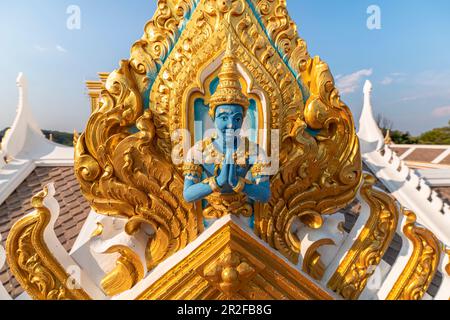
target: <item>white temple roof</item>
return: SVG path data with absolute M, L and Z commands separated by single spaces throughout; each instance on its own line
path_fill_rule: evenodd
M 73 165 L 73 157 L 74 149 L 54 143 L 45 138 L 31 111 L 28 99 L 28 86 L 26 78 L 23 73 L 20 73 L 17 79 L 17 85 L 19 92 L 19 100 L 17 110 L 17 114 L 12 126 L 6 133 L 1 143 L 0 152 L 0 206 L 7 198 L 34 169 L 37 166 L 69 166 Z
M 360 140 L 363 159 L 365 163 L 381 182 L 401 204 L 403 206 L 415 212 L 419 222 L 431 230 L 442 241 L 448 246 L 450 242 L 450 207 L 431 187 L 423 177 L 434 175 L 429 172 L 421 171 L 420 176 L 415 170 L 410 168 L 392 149 L 391 146 L 385 144 L 385 140 L 382 133 L 375 120 L 373 113 L 373 109 L 371 100 L 372 86 L 369 80 L 367 81 L 364 90 L 364 104 L 362 114 L 360 121 L 360 130 L 358 134 Z M 441 170 L 441 175 L 448 176 L 450 173 L 450 169 L 443 172 Z M 417 146 L 417 148 L 427 148 L 423 146 Z

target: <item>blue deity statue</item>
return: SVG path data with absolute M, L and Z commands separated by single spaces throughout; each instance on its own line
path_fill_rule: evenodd
M 196 144 L 188 153 L 184 168 L 185 183 L 184 190 L 184 197 L 187 202 L 194 202 L 205 200 L 203 213 L 204 219 L 216 219 L 228 214 L 249 217 L 253 216 L 253 206 L 255 202 L 264 203 L 269 202 L 271 195 L 269 177 L 266 172 L 268 165 L 266 153 L 259 146 L 248 139 L 240 136 L 240 132 L 250 103 L 248 99 L 242 92 L 237 67 L 229 45 L 223 61 L 222 69 L 219 74 L 219 84 L 217 90 L 211 98 L 209 106 L 209 113 L 214 122 L 215 130 L 215 135 Z

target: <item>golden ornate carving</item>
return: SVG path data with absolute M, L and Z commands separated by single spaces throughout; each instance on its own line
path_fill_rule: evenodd
M 335 245 L 335 242 L 331 239 L 324 239 L 317 241 L 310 246 L 307 251 L 304 257 L 302 268 L 302 270 L 313 278 L 320 281 L 323 277 L 325 272 L 325 267 L 321 259 L 321 256 L 318 250 L 320 247 L 328 245 Z
M 97 226 L 95 230 L 93 232 L 91 236 L 91 238 L 94 238 L 99 236 L 103 234 L 104 228 L 103 224 L 99 222 L 96 223 Z
M 427 291 L 437 271 L 440 261 L 441 245 L 438 239 L 428 230 L 424 228 L 416 226 L 416 214 L 406 209 L 403 214 L 407 217 L 407 222 L 403 229 L 404 233 L 412 243 L 414 248 L 413 252 L 408 263 L 389 294 L 386 300 L 421 300 Z
M 446 253 L 448 257 L 448 262 L 445 268 L 445 272 L 446 271 L 448 276 L 450 276 L 450 249 L 446 249 Z M 450 301 L 450 296 L 448 300 Z
M 144 268 L 138 255 L 129 248 L 124 246 L 113 246 L 106 251 L 105 254 L 119 253 L 121 255 L 116 262 L 116 267 L 103 278 L 101 282 L 101 285 L 106 294 L 111 297 L 117 295 L 133 288 L 137 283 L 143 279 L 144 275 Z
M 193 2 L 185 0 L 173 1 L 160 0 L 154 18 L 146 25 L 144 36 L 132 46 L 130 59 L 122 61 L 119 69 L 110 74 L 101 96 L 103 104 L 91 115 L 84 134 L 80 136 L 77 142 L 75 154 L 75 171 L 83 193 L 97 212 L 113 216 L 142 217 L 155 231 L 155 236 L 150 239 L 147 250 L 148 254 L 147 264 L 150 269 L 197 237 L 202 228 L 202 224 L 194 207 L 183 200 L 183 177 L 167 159 L 168 155 L 161 152 L 157 145 L 158 138 L 153 120 L 153 112 L 146 109 L 145 94 L 178 37 L 180 24 L 184 17 L 192 8 Z M 134 134 L 130 133 L 133 126 L 139 131 Z
M 391 136 L 391 133 L 389 128 L 386 133 L 386 135 L 384 141 L 385 145 L 392 145 L 393 143 Z
M 372 176 L 367 174 L 364 178 L 364 183 L 361 189 L 361 195 L 370 207 L 370 217 L 351 248 L 328 283 L 328 287 L 339 294 L 346 299 L 356 300 L 360 295 L 366 286 L 368 280 L 375 271 L 395 235 L 399 218 L 399 210 L 395 201 L 391 196 L 383 192 L 372 188 L 377 180 Z
M 81 289 L 73 288 L 70 276 L 54 257 L 45 242 L 44 237 L 44 233 L 50 221 L 51 217 L 50 210 L 44 206 L 44 200 L 48 195 L 48 187 L 32 198 L 32 206 L 36 209 L 35 213 L 28 215 L 15 223 L 10 232 L 7 239 L 6 247 L 8 263 L 15 277 L 25 291 L 35 300 L 89 300 L 90 298 L 86 292 Z
M 447 249 L 446 252 L 447 255 L 449 260 L 448 263 L 449 264 L 447 264 L 445 269 L 449 277 L 450 275 L 450 249 Z
M 211 97 L 209 105 L 210 107 L 210 112 L 209 114 L 211 118 L 215 117 L 216 108 L 220 105 L 231 104 L 241 105 L 245 113 L 250 105 L 250 102 L 246 95 L 242 92 L 242 88 L 240 82 L 240 76 L 237 67 L 233 50 L 234 50 L 232 41 L 232 37 L 229 36 L 227 47 L 224 58 L 222 60 L 222 67 L 219 73 L 219 84 L 215 93 Z
M 220 68 L 215 61 L 225 52 L 227 39 L 232 40 L 237 65 L 242 78 L 249 79 L 245 94 L 259 93 L 261 123 L 270 138 L 272 130 L 279 130 L 279 141 L 268 140 L 266 148 L 280 146 L 280 171 L 271 179 L 272 200 L 255 213 L 255 230 L 259 236 L 294 262 L 298 262 L 299 246 L 298 239 L 289 231 L 297 218 L 310 227 L 319 228 L 322 223 L 322 215 L 332 214 L 353 200 L 362 178 L 360 151 L 352 117 L 346 105 L 342 103 L 327 64 L 317 58 L 310 58 L 304 41 L 298 37 L 295 24 L 289 18 L 285 1 L 202 0 L 198 2 L 159 0 L 155 17 L 146 25 L 144 37 L 132 47 L 130 59 L 122 61 L 119 69 L 110 74 L 101 97 L 103 103 L 90 118 L 84 134 L 79 139 L 76 147 L 75 168 L 83 193 L 98 213 L 143 218 L 157 231 L 149 243 L 148 265 L 150 269 L 196 238 L 202 230 L 201 213 L 198 207 L 185 203 L 182 196 L 183 185 L 182 168 L 171 163 L 172 152 L 183 157 L 184 152 L 173 148 L 186 137 L 182 136 L 171 142 L 171 135 L 179 129 L 190 129 L 193 117 L 191 96 L 204 94 L 205 102 L 209 104 L 205 79 Z
M 230 299 L 230 294 L 233 299 L 250 300 L 329 300 L 333 299 L 329 294 L 303 275 L 293 266 L 251 236 L 232 221 L 219 230 L 195 250 L 142 293 L 136 300 L 207 300 Z M 229 266 L 238 273 L 228 272 L 222 273 Z M 237 276 L 239 281 L 233 281 Z M 227 294 L 225 289 L 230 289 Z
M 208 205 L 203 211 L 203 217 L 207 219 L 216 219 L 221 218 L 226 215 L 231 214 L 238 216 L 251 217 L 253 213 L 252 205 L 248 204 L 248 199 L 246 195 L 242 193 L 236 194 L 228 194 L 214 193 L 207 197 Z
M 101 81 L 86 81 L 86 86 L 88 90 L 88 93 L 90 97 L 91 101 L 91 113 L 93 113 L 98 109 L 100 105 L 100 101 L 99 101 L 102 88 L 103 90 L 103 85 Z
M 239 290 L 246 286 L 248 281 L 254 276 L 256 272 L 255 268 L 244 259 L 238 253 L 227 250 L 222 256 L 204 269 L 204 278 L 208 280 L 211 284 L 222 292 L 223 292 L 226 297 L 230 298 L 234 297 Z

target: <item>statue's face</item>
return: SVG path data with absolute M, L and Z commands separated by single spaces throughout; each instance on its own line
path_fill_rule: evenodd
M 241 129 L 243 124 L 244 118 L 244 112 L 242 106 L 236 105 L 223 105 L 216 108 L 214 123 L 216 129 L 226 135 L 227 130 L 231 130 L 235 131 Z

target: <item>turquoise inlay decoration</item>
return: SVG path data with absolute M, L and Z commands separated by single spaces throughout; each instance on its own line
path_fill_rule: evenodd
M 258 113 L 256 101 L 254 99 L 250 99 L 250 105 L 247 113 L 248 121 L 248 122 L 250 129 L 253 129 L 248 137 L 250 141 L 256 144 L 258 143 L 258 130 L 259 126 L 258 119 Z
M 143 94 L 144 96 L 144 102 L 143 100 L 144 106 L 144 110 L 146 110 L 149 108 L 150 104 L 150 93 L 152 89 L 153 84 L 157 77 L 161 68 L 161 65 L 157 64 L 159 65 L 156 65 L 156 71 L 152 73 L 153 72 L 149 72 L 147 75 L 147 76 L 149 79 L 150 84 Z
M 211 95 L 215 93 L 219 84 L 219 79 L 217 76 L 215 79 L 214 78 L 210 84 L 210 89 L 209 87 Z
M 303 83 L 301 79 L 297 73 L 294 70 L 290 64 L 286 57 L 276 45 L 273 41 L 269 35 L 267 30 L 258 11 L 256 9 L 252 0 L 246 0 L 246 1 L 256 18 L 260 26 L 264 31 L 269 41 L 276 50 L 279 55 L 285 63 L 288 68 L 294 76 L 295 77 L 300 88 L 302 92 L 305 105 L 310 95 L 308 90 L 305 88 Z
M 140 130 L 136 127 L 138 126 L 134 125 L 128 129 L 128 132 L 131 134 L 135 134 L 139 132 Z
M 249 226 L 252 230 L 254 230 L 255 222 L 255 215 L 253 214 L 250 219 Z
M 320 130 L 315 130 L 311 128 L 307 127 L 305 131 L 309 134 L 314 137 L 317 137 L 320 132 Z
M 203 99 L 199 98 L 194 101 L 194 122 L 195 120 L 194 127 L 195 141 L 196 143 L 204 139 L 205 132 L 209 129 L 214 128 L 214 125 L 209 115 L 209 107 L 205 104 Z

